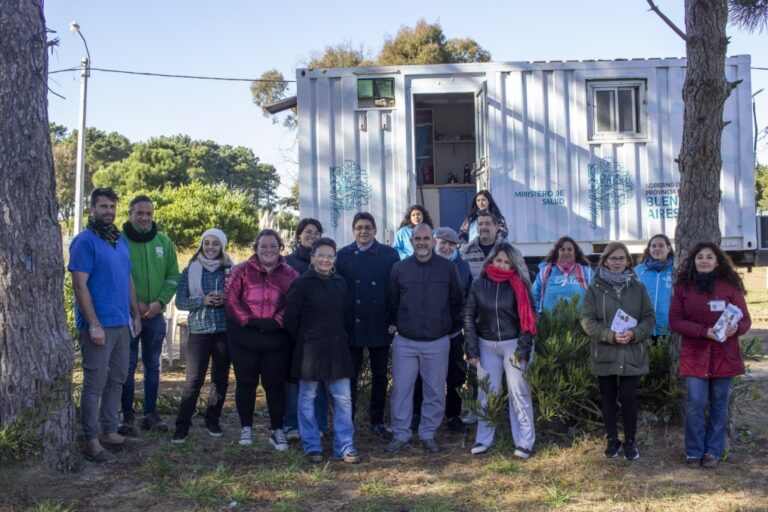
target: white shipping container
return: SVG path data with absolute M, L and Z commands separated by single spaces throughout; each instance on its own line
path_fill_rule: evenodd
M 489 188 L 507 221 L 510 241 L 529 257 L 545 256 L 560 236 L 571 235 L 587 253 L 599 252 L 608 241 L 625 241 L 633 253 L 641 252 L 650 236 L 662 232 L 673 238 L 678 212 L 679 171 L 676 162 L 682 138 L 684 59 L 641 59 L 609 61 L 496 63 L 297 70 L 299 136 L 300 214 L 321 220 L 328 235 L 342 245 L 352 242 L 351 220 L 357 211 L 369 211 L 377 220 L 379 241 L 391 243 L 409 204 L 424 204 L 436 224 L 458 228 L 477 189 Z M 743 81 L 726 102 L 724 117 L 727 122 L 723 135 L 720 219 L 723 249 L 750 261 L 757 246 L 754 186 L 754 160 L 749 56 L 727 58 L 726 78 Z

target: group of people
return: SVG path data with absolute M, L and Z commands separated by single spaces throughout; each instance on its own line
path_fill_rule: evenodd
M 140 195 L 130 202 L 130 219 L 120 231 L 113 225 L 118 198 L 110 188 L 92 192 L 88 228 L 71 242 L 69 269 L 72 273 L 84 376 L 81 405 L 86 457 L 99 463 L 117 460 L 101 443 L 116 445 L 134 442 L 134 376 L 140 343 L 145 372 L 142 429 L 169 430 L 156 411 L 160 352 L 166 328 L 162 312 L 175 293 L 176 308 L 189 311 L 186 380 L 171 442 L 186 442 L 209 365 L 211 384 L 204 416 L 208 435 L 223 436 L 220 419 L 228 387 L 230 366 L 234 371 L 241 446 L 252 445 L 256 388 L 260 382 L 265 392 L 271 431 L 267 441 L 278 451 L 288 450 L 289 439 L 300 439 L 306 457 L 313 462 L 323 462 L 322 435 L 327 432 L 329 394 L 333 403 L 333 459 L 356 463 L 362 459 L 354 441 L 358 381 L 367 350 L 371 376 L 369 412 L 370 432 L 387 441 L 385 452 L 396 453 L 416 435 L 423 450 L 439 453 L 436 432 L 445 419 L 448 429 L 466 431 L 458 389 L 465 383 L 467 363 L 487 385 L 475 390 L 483 411 L 491 393 L 508 392 L 510 424 L 517 458 L 529 458 L 536 443 L 532 395 L 526 375 L 534 356 L 537 317 L 561 301 L 578 297 L 583 328 L 592 340 L 592 373 L 598 377 L 607 436 L 606 457 L 638 458 L 636 390 L 640 376 L 648 372 L 648 342 L 674 331 L 683 336 L 680 371 L 687 378 L 686 453 L 688 463 L 714 467 L 722 456 L 730 377 L 744 372 L 737 340 L 750 326 L 743 285 L 731 262 L 715 244 L 697 244 L 673 277 L 674 251 L 666 235 L 653 236 L 636 268 L 624 243 L 608 243 L 594 271 L 576 241 L 561 237 L 540 267 L 533 284 L 522 253 L 506 240 L 507 224 L 488 190 L 479 192 L 459 233 L 448 227 L 435 227 L 428 212 L 419 205 L 410 207 L 391 247 L 376 241 L 377 225 L 371 213 L 357 212 L 351 225 L 354 242 L 342 248 L 324 234 L 320 221 L 302 218 L 296 230 L 293 253 L 283 257 L 284 243 L 277 231 L 265 229 L 258 232 L 250 259 L 235 266 L 226 251 L 227 235 L 216 227 L 205 231 L 187 267 L 179 274 L 174 246 L 152 220 L 152 200 Z M 487 453 L 494 440 L 495 425 L 481 417 L 471 454 Z M 743 311 L 743 318 L 720 335 L 712 328 L 728 304 Z M 617 401 L 621 403 L 624 439 L 618 437 Z M 385 423 L 385 403 L 389 394 L 390 426 Z M 616 317 L 624 322 L 617 331 Z M 391 358 L 391 388 L 388 367 Z

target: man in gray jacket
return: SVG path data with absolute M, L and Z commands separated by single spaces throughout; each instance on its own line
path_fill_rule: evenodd
M 478 236 L 470 243 L 463 246 L 461 250 L 461 257 L 469 264 L 473 279 L 478 277 L 483 266 L 484 261 L 496 243 L 507 240 L 499 236 L 499 221 L 494 214 L 487 211 L 479 212 L 477 220 L 477 228 Z M 522 255 L 518 249 L 514 248 L 516 260 L 517 259 L 515 267 L 523 269 L 526 278 L 530 279 L 526 264 Z
M 441 422 L 445 411 L 445 385 L 450 347 L 449 336 L 454 326 L 459 323 L 463 299 L 462 291 L 453 262 L 433 254 L 434 241 L 431 228 L 424 223 L 413 228 L 412 239 L 414 254 L 398 263 L 392 269 L 388 291 L 391 311 L 396 312 L 396 325 L 389 326 L 390 333 L 396 334 L 393 341 L 392 358 L 391 422 L 394 438 L 384 449 L 392 454 L 408 443 L 412 434 L 410 426 L 413 412 L 413 394 L 416 377 L 420 374 L 423 381 L 423 401 L 418 436 L 424 449 L 436 454 L 440 449 L 434 438 L 435 433 Z

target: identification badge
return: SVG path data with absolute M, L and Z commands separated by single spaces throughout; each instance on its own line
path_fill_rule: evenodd
M 713 312 L 721 312 L 725 311 L 726 307 L 726 301 L 724 300 L 710 300 L 709 303 L 710 311 Z

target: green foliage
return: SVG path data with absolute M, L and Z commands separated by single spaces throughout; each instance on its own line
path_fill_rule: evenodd
M 251 91 L 253 103 L 261 108 L 262 115 L 265 117 L 272 117 L 273 123 L 277 123 L 278 118 L 269 113 L 266 106 L 281 100 L 285 98 L 288 89 L 288 85 L 283 74 L 274 68 L 263 73 L 258 80 L 251 83 Z M 296 109 L 292 109 L 292 113 L 287 116 L 283 122 L 284 126 L 291 128 L 297 128 L 297 113 Z
M 759 210 L 768 211 L 768 166 L 764 165 L 758 165 L 755 170 L 755 183 L 756 203 Z
M 537 421 L 554 426 L 561 426 L 588 421 L 600 416 L 599 395 L 597 380 L 590 372 L 590 340 L 580 327 L 580 310 L 577 296 L 571 302 L 561 301 L 550 311 L 542 312 L 538 322 L 538 334 L 536 338 L 535 353 L 528 376 L 535 399 L 535 410 Z
M 28 512 L 73 512 L 76 510 L 69 506 L 59 503 L 52 501 L 47 500 L 42 502 L 41 502 L 28 509 Z
M 64 268 L 63 294 L 66 318 L 67 329 L 70 335 L 71 339 L 77 343 L 78 337 L 78 333 L 75 322 L 75 301 L 72 283 L 72 274 Z
M 681 406 L 684 395 L 677 377 L 671 375 L 669 370 L 672 363 L 670 355 L 670 345 L 673 341 L 670 336 L 660 336 L 656 342 L 651 342 L 648 346 L 649 368 L 649 374 L 642 376 L 638 386 L 638 400 L 641 409 L 652 413 L 667 423 L 673 418 L 678 417 L 681 411 Z
M 402 26 L 395 37 L 388 37 L 385 41 L 377 62 L 380 65 L 429 64 L 475 62 L 486 62 L 490 60 L 490 53 L 482 48 L 473 40 L 468 38 L 447 40 L 439 23 L 429 24 L 424 19 L 420 19 L 413 28 Z
M 345 41 L 335 46 L 326 46 L 322 52 L 318 51 L 314 51 L 310 53 L 310 59 L 307 63 L 307 67 L 312 68 L 343 68 L 350 67 L 371 66 L 375 64 L 372 60 L 367 59 L 363 47 L 358 48 L 350 41 Z
M 203 231 L 211 227 L 222 229 L 227 235 L 231 244 L 248 244 L 254 240 L 259 224 L 259 214 L 249 195 L 240 191 L 233 191 L 222 184 L 216 185 L 194 182 L 180 187 L 149 191 L 136 191 L 136 193 L 146 193 L 153 201 L 155 205 L 154 217 L 157 223 L 178 247 L 191 247 L 197 244 Z M 127 217 L 127 200 L 121 219 L 116 221 L 119 226 Z

